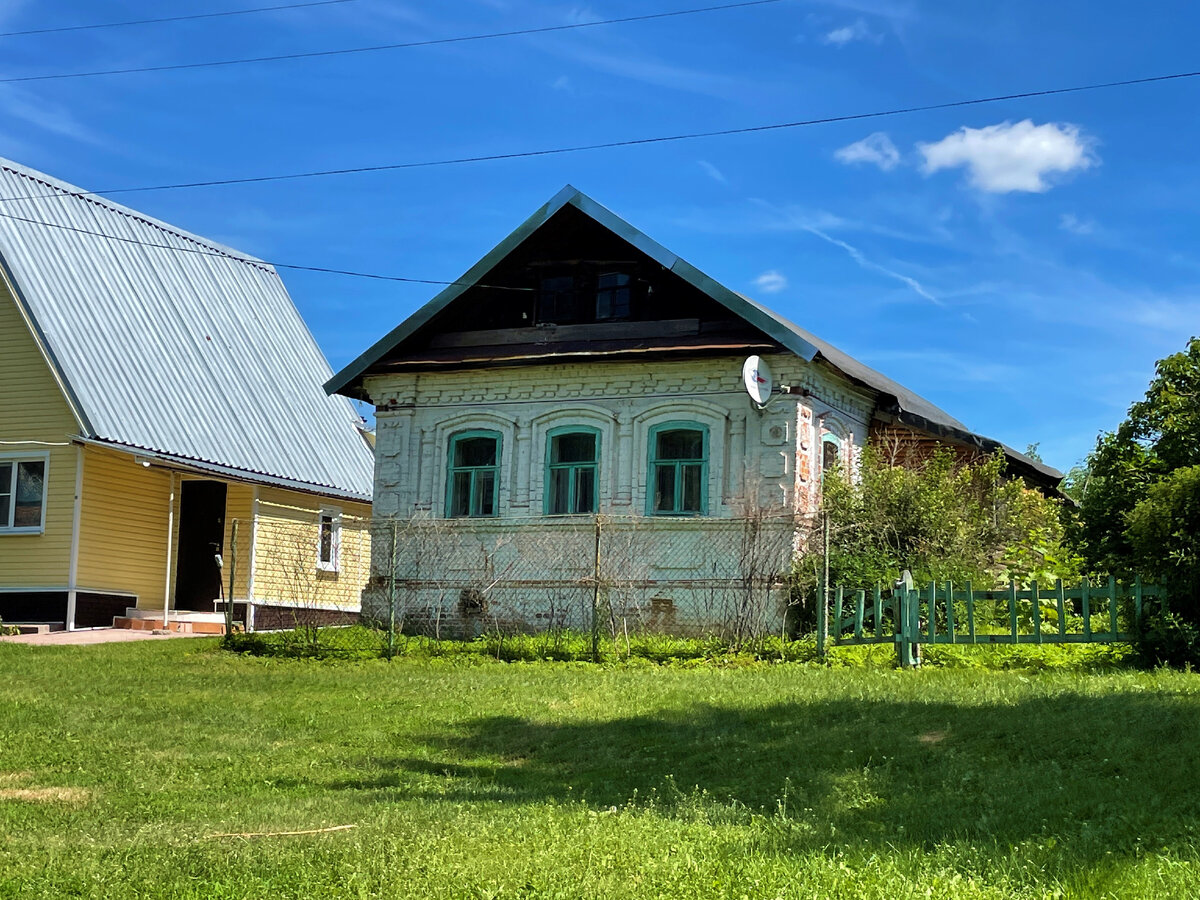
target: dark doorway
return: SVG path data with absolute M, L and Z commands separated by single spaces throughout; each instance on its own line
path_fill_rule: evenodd
M 175 593 L 175 605 L 177 609 L 197 611 L 214 611 L 221 587 L 221 571 L 215 560 L 215 555 L 223 551 L 223 541 L 227 485 L 221 481 L 182 481 Z

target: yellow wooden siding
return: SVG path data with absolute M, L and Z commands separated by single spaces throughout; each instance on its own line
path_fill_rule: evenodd
M 227 490 L 223 553 L 226 565 L 222 575 L 225 592 L 229 592 L 229 578 L 231 564 L 234 572 L 234 599 L 245 600 L 249 594 L 250 571 L 250 549 L 253 542 L 253 529 L 252 525 L 253 503 L 256 487 L 241 483 L 228 483 Z M 237 521 L 237 547 L 233 542 L 233 524 Z
M 265 603 L 278 603 L 293 607 L 358 609 L 370 569 L 369 505 L 323 499 L 315 496 L 278 489 L 260 489 L 255 531 L 255 600 Z M 318 521 L 321 508 L 333 508 L 341 511 L 341 522 L 337 572 L 326 572 L 317 567 Z
M 84 450 L 84 475 L 79 552 L 78 584 L 81 590 L 121 592 L 136 594 L 138 608 L 162 608 L 166 581 L 169 509 L 170 505 L 170 473 L 160 468 L 142 466 L 133 455 L 89 447 Z
M 63 444 L 79 431 L 76 420 L 29 327 L 4 283 L 0 280 L 0 442 L 0 452 L 49 453 L 44 530 L 42 534 L 0 534 L 0 587 L 67 587 L 69 576 L 77 448 L 73 446 L 44 446 L 13 443 L 30 441 Z

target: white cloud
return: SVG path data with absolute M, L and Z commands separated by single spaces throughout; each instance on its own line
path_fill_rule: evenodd
M 570 93 L 574 92 L 573 85 L 569 77 L 565 74 L 558 77 L 551 85 L 553 89 Z
M 919 143 L 917 147 L 924 157 L 924 171 L 929 174 L 948 168 L 967 167 L 971 185 L 986 192 L 1005 193 L 1016 191 L 1045 192 L 1052 186 L 1045 176 L 1086 169 L 1099 162 L 1091 147 L 1091 140 L 1082 134 L 1077 126 L 1065 123 L 1047 123 L 1037 126 L 1027 119 L 1017 123 L 1006 122 L 978 129 L 965 127 L 934 143 Z
M 1065 213 L 1060 216 L 1059 227 L 1063 230 L 1076 235 L 1085 236 L 1091 235 L 1095 232 L 1096 226 L 1094 221 L 1089 219 L 1081 219 L 1072 213 Z
M 867 163 L 874 164 L 884 171 L 889 171 L 899 164 L 900 154 L 886 132 L 875 132 L 863 139 L 841 148 L 834 153 L 836 159 L 846 164 Z
M 698 160 L 697 163 L 709 177 L 721 184 L 728 184 L 728 180 L 724 174 L 713 164 L 705 160 Z
M 765 293 L 772 294 L 782 292 L 788 285 L 787 277 L 775 270 L 768 270 L 756 278 L 753 283 L 758 289 Z
M 855 41 L 869 41 L 877 44 L 881 42 L 883 35 L 870 30 L 863 18 L 859 17 L 852 24 L 836 28 L 826 33 L 822 39 L 824 43 L 840 47 Z

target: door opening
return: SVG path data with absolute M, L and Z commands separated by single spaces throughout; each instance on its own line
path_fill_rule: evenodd
M 199 480 L 182 481 L 179 520 L 179 532 L 174 606 L 178 610 L 215 612 L 215 601 L 219 598 L 221 587 L 221 571 L 214 557 L 223 551 L 227 485 L 223 482 Z

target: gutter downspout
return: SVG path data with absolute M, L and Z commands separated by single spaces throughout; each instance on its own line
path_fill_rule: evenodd
M 65 626 L 67 631 L 75 631 L 79 548 L 80 541 L 84 454 L 82 446 L 76 444 L 76 466 L 73 508 L 73 517 L 69 569 L 66 620 Z
M 255 628 L 255 572 L 256 566 L 255 553 L 257 538 L 257 527 L 259 518 L 260 488 L 256 485 L 253 490 L 252 511 L 250 534 L 250 545 L 248 557 L 247 588 L 246 615 L 245 628 L 247 633 L 253 632 Z
M 170 483 L 168 517 L 166 564 L 163 605 L 163 630 L 169 631 L 169 619 L 171 588 L 172 551 L 174 540 L 174 513 L 177 475 L 172 470 L 169 474 Z

